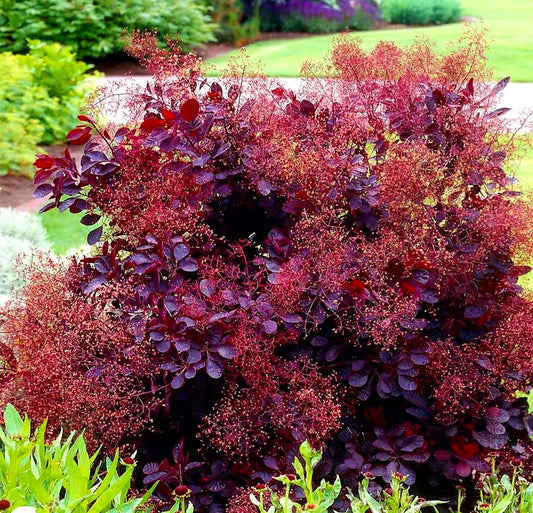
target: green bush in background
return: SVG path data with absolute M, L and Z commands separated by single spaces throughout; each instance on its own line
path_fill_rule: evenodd
M 410 25 L 436 25 L 448 23 L 459 20 L 461 13 L 461 8 L 458 0 L 383 0 L 380 5 L 382 10 L 384 19 L 391 23 Z
M 207 6 L 194 0 L 2 0 L 3 6 L 0 12 L 0 51 L 24 52 L 28 49 L 27 38 L 37 38 L 47 41 L 57 41 L 71 47 L 80 58 L 100 58 L 123 51 L 124 44 L 122 37 L 124 29 L 157 30 L 160 34 L 173 36 L 178 33 L 185 47 L 190 48 L 214 40 L 214 31 L 216 26 L 210 19 Z
M 88 73 L 92 66 L 77 60 L 70 49 L 57 43 L 45 43 L 35 40 L 28 40 L 29 53 L 25 55 L 16 55 L 9 52 L 0 53 L 0 122 L 4 134 L 0 142 L 0 175 L 10 174 L 33 174 L 31 164 L 35 158 L 38 144 L 50 144 L 63 140 L 68 129 L 74 125 L 85 95 L 93 86 L 87 81 Z

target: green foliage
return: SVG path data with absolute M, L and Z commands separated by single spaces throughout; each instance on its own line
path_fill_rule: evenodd
M 495 467 L 493 462 L 491 473 L 485 476 L 483 480 L 479 483 L 479 498 L 474 509 L 473 513 L 530 513 L 533 509 L 533 484 L 521 477 L 521 470 L 519 465 L 513 467 L 512 475 L 501 474 Z M 462 496 L 460 493 L 459 498 L 457 511 L 460 511 L 462 500 Z
M 357 495 L 350 492 L 348 495 L 351 507 L 351 513 L 418 513 L 424 508 L 428 507 L 433 508 L 434 511 L 438 511 L 436 506 L 445 502 L 441 501 L 430 501 L 411 495 L 409 491 L 409 487 L 405 486 L 406 476 L 396 473 L 391 476 L 390 488 L 383 491 L 380 497 L 374 497 L 369 491 L 369 478 L 365 477 L 359 485 Z
M 384 0 L 381 4 L 384 18 L 389 22 L 410 25 L 437 25 L 456 21 L 460 18 L 461 12 L 461 8 L 458 0 Z
M 15 55 L 9 52 L 0 53 L 0 75 L 3 79 L 0 83 L 0 122 L 3 128 L 3 136 L 0 142 L 0 176 L 10 173 L 32 175 L 31 165 L 39 143 L 50 144 L 63 139 L 68 128 L 73 125 L 85 95 L 92 86 L 87 80 L 87 73 L 92 66 L 77 60 L 71 50 L 56 43 L 45 43 L 35 40 L 28 40 L 30 53 L 23 55 Z
M 27 416 L 23 420 L 12 405 L 7 404 L 4 413 L 4 429 L 0 428 L 0 497 L 9 502 L 9 511 L 20 506 L 35 507 L 37 511 L 53 511 L 57 513 L 100 513 L 104 511 L 108 513 L 132 513 L 147 501 L 155 486 L 148 490 L 143 497 L 128 499 L 128 494 L 135 462 L 129 457 L 127 462 L 120 459 L 117 451 L 112 459 L 106 458 L 105 469 L 95 466 L 97 454 L 89 455 L 82 435 L 75 438 L 73 433 L 64 439 L 61 434 L 49 444 L 46 439 L 46 421 L 32 435 L 31 424 Z
M 0 208 L 0 254 L 2 257 L 0 260 L 0 294 L 6 296 L 15 288 L 20 287 L 23 283 L 21 278 L 14 271 L 14 263 L 17 256 L 20 252 L 29 253 L 33 247 L 44 249 L 49 247 L 45 231 L 41 223 L 40 218 L 29 213 L 19 212 L 6 208 Z
M 0 15 L 0 49 L 23 53 L 28 47 L 27 39 L 37 38 L 48 41 L 58 41 L 73 48 L 80 58 L 99 58 L 122 51 L 124 46 L 122 35 L 124 29 L 157 30 L 162 34 L 174 36 L 178 34 L 185 47 L 190 48 L 214 39 L 215 24 L 211 22 L 207 8 L 201 3 L 190 0 L 3 0 L 4 7 Z
M 282 494 L 266 487 L 256 489 L 257 497 L 255 493 L 249 495 L 250 500 L 258 509 L 260 513 L 297 513 L 312 509 L 314 513 L 327 513 L 341 492 L 341 482 L 338 476 L 333 484 L 322 480 L 319 486 L 315 488 L 313 484 L 313 470 L 320 461 L 322 456 L 321 452 L 316 450 L 306 441 L 299 448 L 303 463 L 298 458 L 294 459 L 293 465 L 296 475 L 288 474 L 274 478 L 284 485 L 284 493 Z M 290 496 L 294 486 L 303 492 L 305 499 L 302 503 L 294 501 Z M 265 494 L 269 492 L 267 499 Z
M 241 0 L 204 0 L 206 7 L 208 7 L 212 20 L 216 23 L 217 27 L 215 34 L 217 41 L 226 42 L 233 42 L 239 39 L 242 30 L 241 25 L 241 20 L 243 16 L 243 6 Z

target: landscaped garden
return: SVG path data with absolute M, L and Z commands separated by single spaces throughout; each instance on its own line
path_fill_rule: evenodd
M 519 133 L 500 102 L 510 72 L 486 67 L 484 33 L 471 29 L 445 54 L 425 40 L 406 45 L 411 35 L 406 28 L 388 30 L 402 45 L 369 42 L 379 31 L 361 32 L 363 42 L 339 35 L 323 55 L 318 49 L 304 69 L 309 76 L 294 90 L 259 74 L 254 61 L 238 55 L 220 76 L 205 80 L 205 64 L 169 40 L 164 50 L 160 37 L 137 29 L 130 34 L 128 50 L 153 76 L 146 86 L 107 82 L 93 94 L 75 121 L 90 68 L 58 43 L 30 41 L 29 53 L 1 55 L 22 79 L 10 81 L 0 101 L 12 133 L 25 135 L 24 159 L 19 159 L 15 134 L 7 146 L 5 171 L 26 172 L 29 148 L 57 141 L 63 129 L 70 148 L 38 152 L 33 180 L 46 232 L 33 215 L 0 208 L 0 285 L 16 288 L 0 311 L 0 404 L 4 421 L 0 433 L 0 510 L 18 513 L 67 512 L 295 513 L 304 511 L 366 513 L 524 513 L 533 511 L 532 304 L 528 279 L 533 249 L 532 205 L 527 192 L 533 182 L 533 152 L 527 129 Z M 379 9 L 369 2 L 346 3 L 343 17 L 330 4 L 290 1 L 277 15 L 270 1 L 263 20 L 259 2 L 245 2 L 235 26 L 200 7 L 196 12 L 210 37 L 253 38 L 258 30 L 367 28 Z M 44 251 L 19 256 L 17 278 L 6 265 L 17 248 L 50 246 L 68 257 Z M 406 9 L 414 2 L 382 0 L 383 17 L 405 5 L 404 23 L 430 14 Z M 329 35 L 285 41 L 287 55 L 302 41 L 311 46 Z M 488 22 L 505 20 L 489 2 L 483 12 Z M 439 14 L 442 22 L 458 17 L 451 0 Z M 31 30 L 15 16 L 9 38 L 21 44 L 15 29 Z M 14 11 L 41 3 L 29 0 L 10 5 Z M 60 28 L 43 17 L 42 34 Z M 166 2 L 160 19 L 176 23 Z M 462 14 L 474 15 L 475 3 L 464 1 Z M 262 41 L 249 48 L 275 48 L 278 43 Z M 108 10 L 118 25 L 127 12 Z M 236 2 L 216 0 L 231 13 Z M 452 24 L 426 28 L 451 31 L 459 27 Z M 91 46 L 77 41 L 81 55 Z

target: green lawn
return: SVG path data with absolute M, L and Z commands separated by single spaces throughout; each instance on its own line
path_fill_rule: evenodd
M 520 186 L 523 190 L 528 191 L 533 191 L 533 148 L 530 147 L 527 151 L 524 152 L 524 155 L 517 168 L 515 173 L 516 177 L 520 180 Z
M 493 69 L 497 79 L 511 74 L 512 81 L 525 82 L 533 82 L 533 0 L 462 0 L 463 15 L 482 19 L 489 31 L 490 48 L 488 66 Z M 298 76 L 301 65 L 307 58 L 320 59 L 327 54 L 331 47 L 333 35 L 322 35 L 289 40 L 274 40 L 258 42 L 247 46 L 247 53 L 255 59 L 259 59 L 267 76 L 290 77 Z M 395 30 L 381 30 L 356 33 L 365 48 L 372 48 L 379 40 L 391 40 L 400 45 L 410 44 L 416 37 L 426 36 L 441 50 L 445 49 L 448 42 L 456 40 L 463 30 L 462 22 L 441 26 Z M 235 54 L 238 50 L 207 62 L 214 67 L 209 73 L 213 75 L 224 66 L 230 55 Z
M 53 250 L 57 253 L 63 254 L 70 249 L 79 247 L 86 244 L 86 238 L 88 233 L 92 228 L 83 225 L 79 223 L 82 214 L 75 215 L 68 212 L 61 213 L 54 209 L 39 216 L 46 231 Z

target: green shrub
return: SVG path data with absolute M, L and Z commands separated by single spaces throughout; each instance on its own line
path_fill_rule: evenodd
M 21 212 L 6 208 L 0 208 L 0 254 L 2 257 L 0 260 L 0 295 L 7 296 L 13 289 L 21 286 L 23 282 L 21 278 L 14 272 L 14 265 L 16 257 L 20 253 L 29 253 L 33 248 L 46 249 L 49 247 L 45 231 L 41 223 L 40 218 L 29 213 Z
M 123 47 L 122 34 L 125 29 L 157 30 L 162 34 L 174 35 L 179 33 L 185 47 L 190 48 L 214 39 L 215 24 L 210 21 L 207 7 L 193 0 L 3 0 L 4 8 L 0 17 L 0 50 L 23 52 L 28 48 L 27 39 L 37 38 L 48 41 L 58 41 L 69 46 L 82 58 L 99 58 L 122 51 Z
M 461 8 L 458 0 L 383 0 L 381 4 L 384 19 L 392 23 L 411 25 L 425 25 L 450 23 L 459 19 L 461 14 Z
M 0 120 L 3 130 L 3 136 L 0 142 L 0 175 L 11 173 L 31 175 L 32 171 L 31 166 L 39 143 L 48 144 L 63 140 L 68 127 L 74 123 L 85 95 L 92 86 L 87 80 L 87 73 L 92 66 L 77 60 L 71 50 L 56 43 L 45 43 L 35 40 L 28 40 L 30 53 L 23 55 L 15 55 L 8 52 L 0 53 Z
M 212 19 L 216 24 L 217 28 L 215 33 L 217 41 L 226 42 L 234 42 L 238 36 L 241 26 L 241 21 L 243 17 L 243 6 L 241 1 L 237 0 L 204 0 L 204 3 L 209 10 Z
M 50 443 L 46 438 L 46 421 L 32 434 L 30 421 L 26 416 L 23 420 L 12 405 L 8 404 L 5 408 L 4 417 L 4 428 L 0 427 L 0 496 L 5 510 L 11 511 L 15 508 L 22 506 L 34 507 L 39 511 L 53 511 L 57 513 L 75 512 L 108 513 L 132 513 L 147 501 L 155 486 L 148 490 L 144 496 L 132 499 L 128 497 L 135 462 L 130 456 L 121 460 L 117 451 L 112 459 L 106 458 L 104 470 L 96 462 L 97 454 L 89 455 L 82 434 L 74 439 L 74 432 L 64 439 L 61 435 Z

